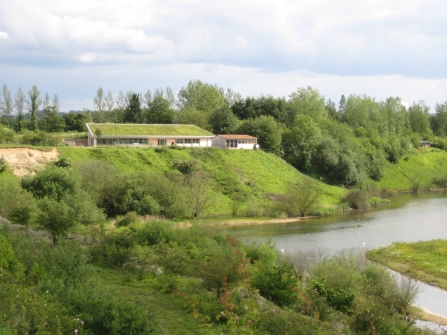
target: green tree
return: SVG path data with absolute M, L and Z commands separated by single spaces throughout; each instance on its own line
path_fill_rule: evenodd
M 26 176 L 21 181 L 22 188 L 32 193 L 34 197 L 40 199 L 46 197 L 53 199 L 56 201 L 61 201 L 66 194 L 73 194 L 77 186 L 77 182 L 73 175 L 67 169 L 55 167 L 51 167 L 40 171 L 33 177 Z
M 133 93 L 129 96 L 129 100 L 127 106 L 125 110 L 124 118 L 124 122 L 129 123 L 137 123 L 141 122 L 142 118 L 142 113 L 139 94 Z
M 147 123 L 162 124 L 168 124 L 172 123 L 174 118 L 175 112 L 170 106 L 170 102 L 161 95 L 157 95 L 148 103 L 148 107 L 145 114 Z
M 210 119 L 210 123 L 212 127 L 214 134 L 228 134 L 233 132 L 237 128 L 238 124 L 238 120 L 231 110 L 228 106 L 224 106 L 217 109 L 212 112 Z
M 28 91 L 28 95 L 29 99 L 27 102 L 30 114 L 30 130 L 34 130 L 34 131 L 38 130 L 38 124 L 37 113 L 41 104 L 42 104 L 42 100 L 40 98 L 40 92 L 37 87 L 35 85 Z
M 408 113 L 410 125 L 412 131 L 418 133 L 426 138 L 431 135 L 430 122 L 430 116 L 429 112 L 430 108 L 422 100 L 418 103 L 413 103 L 413 105 L 409 107 Z
M 317 182 L 310 178 L 305 177 L 297 182 L 288 186 L 287 192 L 282 200 L 283 204 L 282 204 L 287 213 L 291 215 L 298 213 L 303 217 L 313 208 L 316 206 L 321 198 L 322 192 Z
M 76 222 L 75 219 L 76 215 L 75 210 L 63 201 L 58 202 L 54 199 L 45 197 L 46 198 L 41 199 L 38 204 L 40 211 L 37 218 L 37 223 L 40 228 L 48 232 L 52 239 L 54 245 L 56 245 L 61 237 L 66 237 L 69 229 L 74 226 Z
M 192 107 L 187 107 L 177 111 L 175 118 L 175 123 L 186 124 L 192 124 L 197 126 L 203 129 L 210 130 L 213 130 L 209 122 L 209 115 Z
M 18 132 L 22 131 L 23 123 L 23 114 L 25 106 L 26 98 L 25 94 L 19 86 L 14 101 L 14 105 L 16 109 L 17 113 L 17 130 Z
M 207 113 L 208 115 L 213 111 L 226 105 L 225 97 L 221 89 L 216 85 L 206 84 L 199 80 L 191 80 L 186 87 L 182 87 L 178 93 L 179 105 L 181 109 L 188 108 L 194 108 L 199 111 Z
M 324 97 L 320 95 L 319 91 L 310 87 L 305 88 L 300 88 L 295 92 L 290 95 L 289 104 L 291 109 L 294 110 L 295 115 L 303 114 L 311 117 L 317 123 L 324 119 L 328 117 L 328 112 L 326 108 L 325 101 Z
M 65 131 L 73 131 L 82 132 L 86 131 L 86 126 L 87 120 L 88 122 L 87 116 L 84 112 L 80 113 L 70 112 L 65 114 L 64 115 L 63 117 L 66 128 L 65 126 Z
M 321 132 L 320 128 L 312 119 L 309 115 L 304 115 L 297 115 L 291 129 L 283 134 L 283 141 L 282 145 L 285 159 L 294 166 L 300 170 L 310 172 L 313 167 L 313 159 L 317 152 L 318 147 L 321 141 Z
M 48 106 L 44 111 L 44 122 L 45 131 L 50 132 L 62 132 L 65 128 L 65 123 L 63 118 L 59 116 L 59 114 L 57 108 L 53 106 Z
M 236 129 L 235 133 L 240 134 L 246 134 L 254 136 L 258 138 L 258 142 L 260 146 L 263 150 L 268 151 L 274 153 L 279 153 L 282 138 L 281 133 L 281 128 L 277 123 L 272 116 L 261 116 L 254 119 L 247 120 L 243 123 Z

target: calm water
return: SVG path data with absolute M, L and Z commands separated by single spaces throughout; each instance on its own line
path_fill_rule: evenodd
M 345 249 L 349 249 L 361 252 L 396 242 L 414 242 L 423 240 L 442 239 L 447 239 L 447 194 L 423 194 L 421 195 L 401 195 L 391 198 L 391 203 L 376 210 L 333 216 L 326 218 L 318 218 L 292 223 L 234 227 L 230 228 L 232 234 L 243 239 L 262 240 L 271 240 L 278 248 L 290 253 L 298 251 L 314 251 L 323 250 L 327 253 L 332 254 Z M 447 317 L 447 292 L 421 283 L 419 296 L 416 305 L 434 314 Z

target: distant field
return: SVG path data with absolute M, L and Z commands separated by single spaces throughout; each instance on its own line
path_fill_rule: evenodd
M 367 252 L 367 258 L 373 261 L 379 262 L 390 268 L 412 277 L 429 283 L 433 285 L 447 289 L 447 240 L 435 240 L 413 243 L 394 243 L 389 246 Z

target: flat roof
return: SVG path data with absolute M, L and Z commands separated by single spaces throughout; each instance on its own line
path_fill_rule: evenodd
M 226 134 L 222 135 L 216 135 L 222 137 L 226 139 L 257 139 L 257 138 L 250 135 L 240 134 Z
M 94 136 L 96 130 L 100 129 L 102 133 L 102 136 L 178 136 L 200 136 L 213 137 L 213 134 L 203 129 L 191 124 L 134 124 L 92 123 L 86 123 L 87 127 Z

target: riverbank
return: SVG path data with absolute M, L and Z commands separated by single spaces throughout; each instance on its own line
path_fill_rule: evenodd
M 388 246 L 366 252 L 366 256 L 369 260 L 380 263 L 400 273 L 426 283 L 443 289 L 447 289 L 447 240 L 434 240 L 411 243 L 394 243 Z

